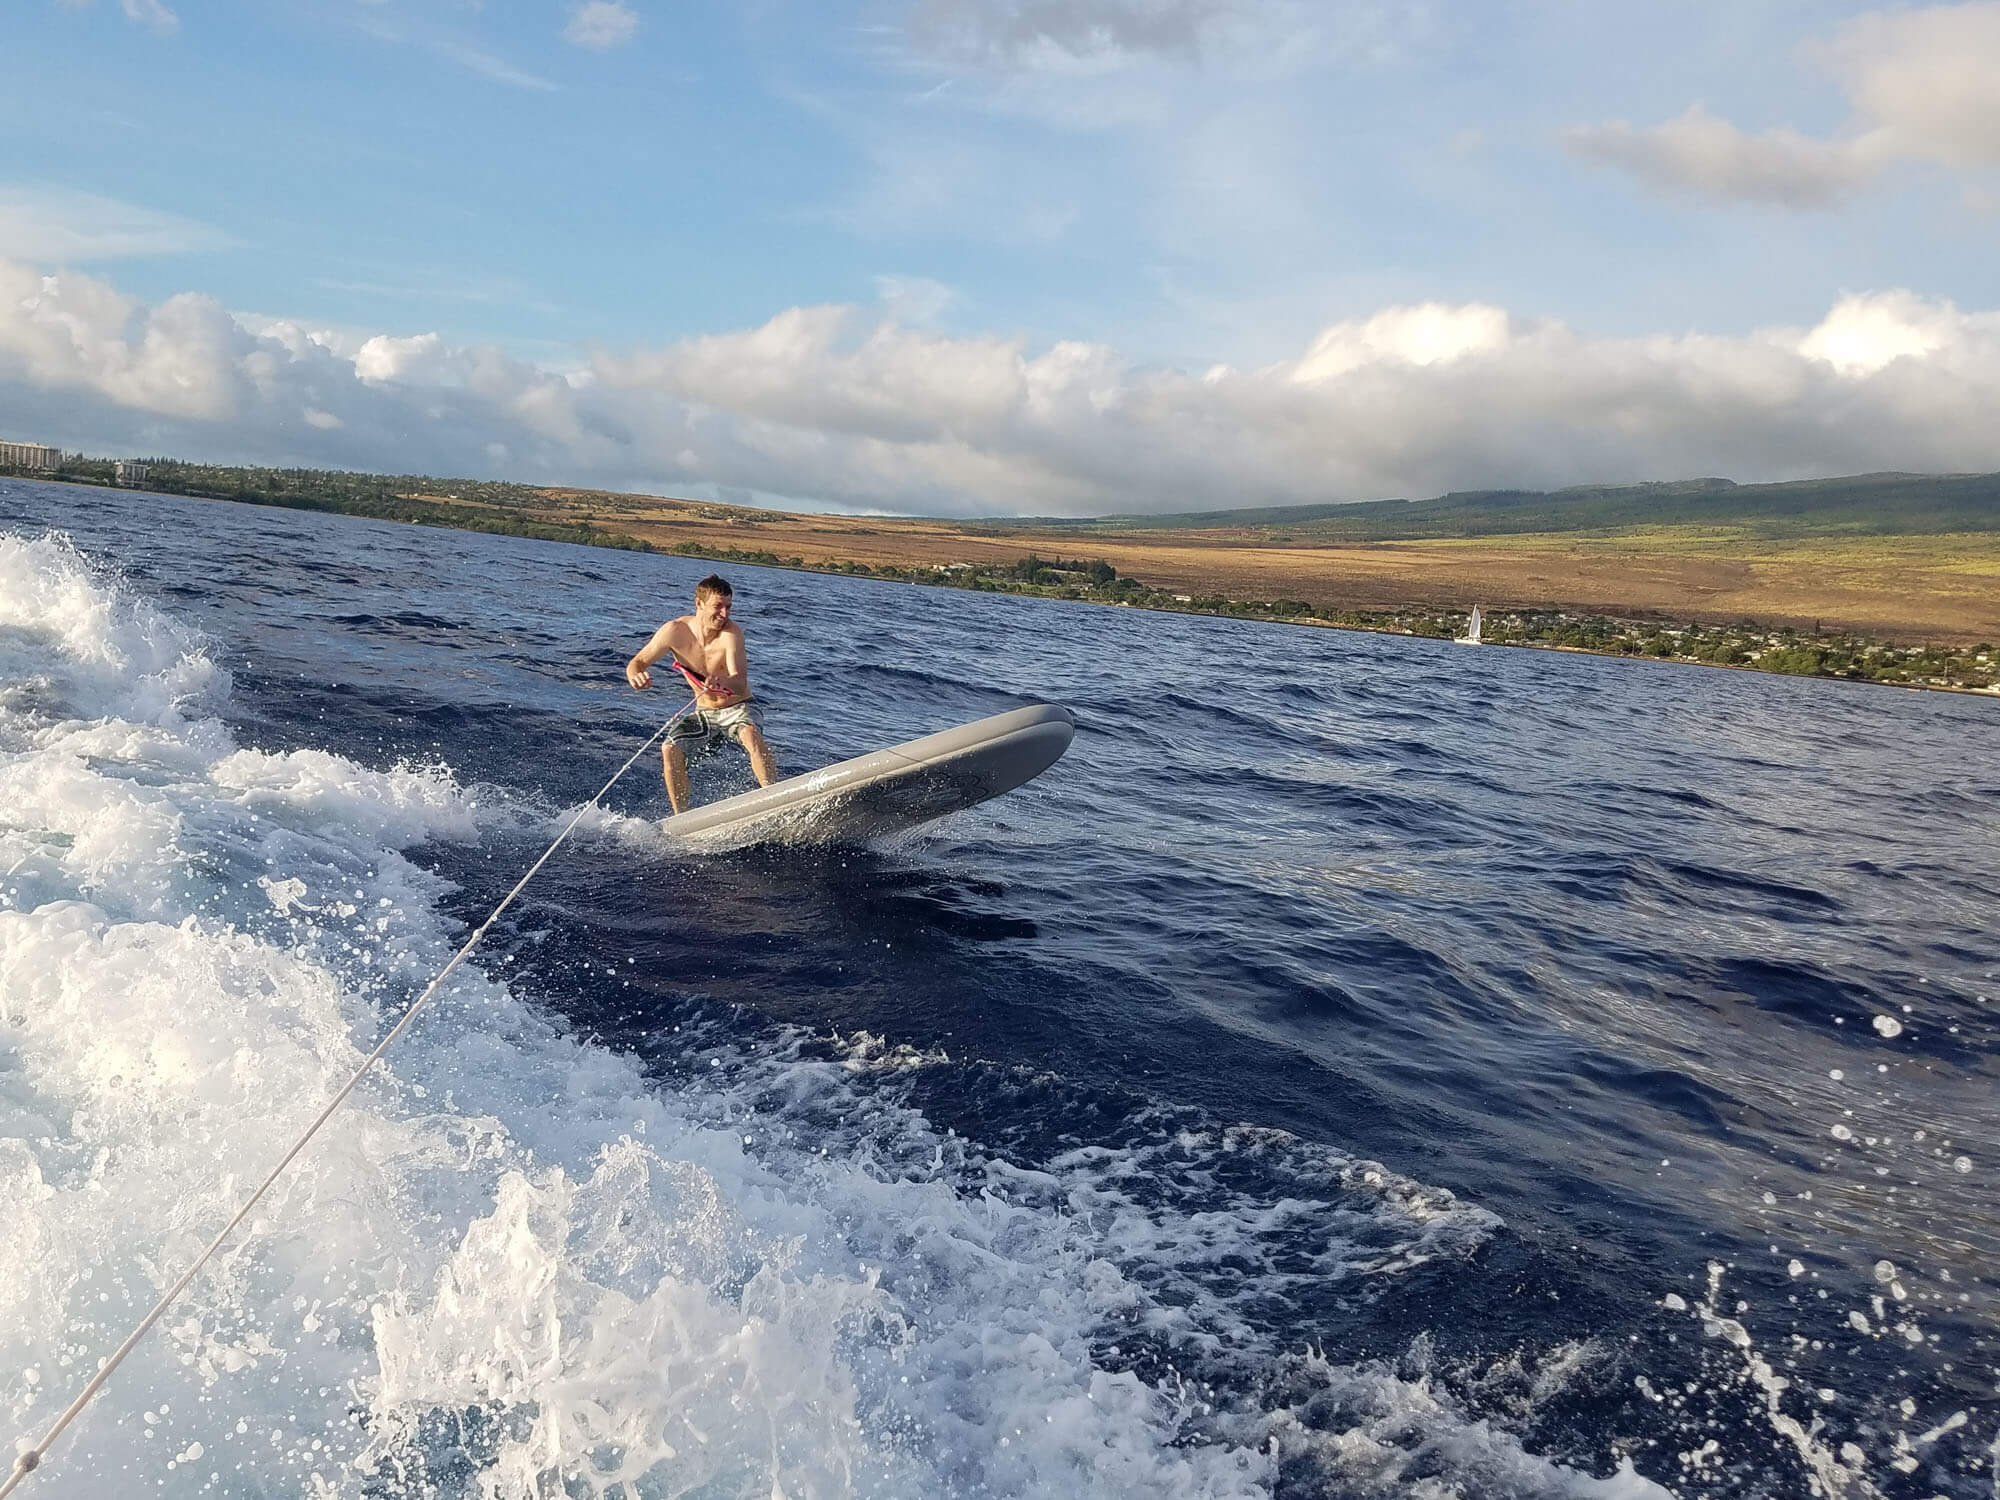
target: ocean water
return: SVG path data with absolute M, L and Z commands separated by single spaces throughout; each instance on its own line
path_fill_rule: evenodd
M 1068 704 L 1081 724 L 1070 754 L 1030 788 L 880 847 L 685 856 L 657 836 L 665 800 L 651 755 L 615 788 L 222 1256 L 117 1375 L 21 1494 L 251 1496 L 1833 1496 L 2000 1497 L 1996 1033 L 2000 999 L 2000 701 L 1301 629 L 733 568 L 769 737 L 791 772 L 1034 700 Z M 0 480 L 0 1438 L 38 1434 L 562 824 L 681 700 L 626 690 L 621 664 L 708 565 L 214 503 Z M 696 770 L 704 798 L 749 785 L 739 756 Z

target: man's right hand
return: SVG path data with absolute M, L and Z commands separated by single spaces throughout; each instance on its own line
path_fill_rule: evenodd
M 626 676 L 629 686 L 636 690 L 644 690 L 651 685 L 651 675 L 645 666 L 635 661 L 627 663 Z

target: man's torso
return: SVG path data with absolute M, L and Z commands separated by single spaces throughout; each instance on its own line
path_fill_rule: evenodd
M 741 627 L 732 622 L 705 642 L 695 628 L 695 617 L 689 615 L 675 620 L 670 643 L 678 655 L 689 665 L 706 677 L 714 677 L 727 671 L 730 646 L 736 644 L 740 662 L 742 635 Z M 703 694 L 704 706 L 715 707 L 749 698 L 747 671 L 740 691 L 725 695 Z

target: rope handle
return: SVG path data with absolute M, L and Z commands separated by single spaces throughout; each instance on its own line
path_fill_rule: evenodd
M 488 930 L 559 848 L 589 809 L 595 807 L 617 782 L 657 740 L 698 705 L 692 699 L 651 734 L 589 802 L 580 806 L 556 838 L 439 972 L 344 1085 L 293 1144 L 200 1255 L 158 1301 L 36 1443 L 19 1451 L 12 1474 L 0 1483 L 0 1500 L 5 1500 L 29 1473 L 37 1469 L 53 1444 L 84 1409 L 147 1332 L 160 1319 L 332 1115 L 333 1115 L 449 976 L 485 936 Z

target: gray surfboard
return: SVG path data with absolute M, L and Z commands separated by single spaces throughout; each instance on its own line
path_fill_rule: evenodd
M 726 846 L 760 842 L 815 843 L 851 842 L 912 827 L 1007 792 L 1034 778 L 1060 758 L 1074 737 L 1074 717 L 1062 706 L 1038 705 L 1006 712 L 839 763 L 672 816 L 662 829 L 675 840 Z

